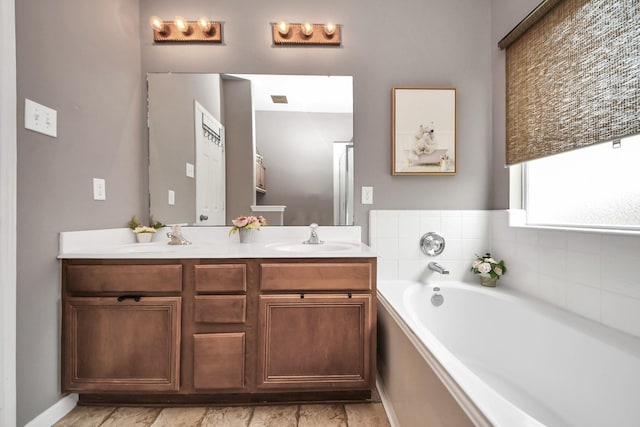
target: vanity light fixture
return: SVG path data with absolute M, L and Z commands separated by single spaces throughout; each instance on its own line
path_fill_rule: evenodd
M 202 16 L 196 21 L 189 21 L 181 16 L 176 16 L 173 22 L 163 20 L 157 16 L 152 16 L 148 22 L 153 30 L 154 42 L 204 42 L 221 43 L 222 39 L 221 34 L 221 22 L 210 21 L 206 16 Z
M 337 46 L 341 45 L 341 30 L 340 26 L 333 23 L 321 24 L 314 24 L 309 22 L 299 23 L 289 23 L 285 21 L 281 21 L 277 23 L 272 23 L 272 31 L 273 41 L 275 45 L 330 45 Z

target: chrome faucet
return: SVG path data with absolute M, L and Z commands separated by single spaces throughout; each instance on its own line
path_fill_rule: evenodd
M 167 232 L 167 237 L 170 237 L 169 245 L 189 245 L 192 243 L 182 236 L 180 225 L 173 225 L 170 232 Z
M 311 230 L 309 239 L 305 241 L 303 241 L 303 244 L 320 244 L 325 243 L 319 239 L 317 232 L 318 225 L 317 223 L 313 223 L 309 225 Z
M 450 274 L 449 270 L 448 270 L 438 263 L 433 261 L 428 264 L 428 268 L 432 271 L 445 275 Z

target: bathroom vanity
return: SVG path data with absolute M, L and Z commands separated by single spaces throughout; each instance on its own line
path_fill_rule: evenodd
M 376 258 L 367 246 L 354 241 L 337 243 L 327 241 L 325 247 L 297 248 L 297 240 L 265 238 L 261 243 L 241 244 L 225 235 L 223 240 L 199 241 L 188 247 L 168 247 L 164 241 L 144 246 L 133 244 L 112 245 L 109 249 L 61 248 L 62 270 L 62 387 L 64 392 L 78 392 L 82 402 L 194 403 L 241 402 L 340 399 L 368 399 L 375 384 L 376 310 Z

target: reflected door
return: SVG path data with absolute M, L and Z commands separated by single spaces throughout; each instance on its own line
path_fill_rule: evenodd
M 225 225 L 225 152 L 224 127 L 206 110 L 195 100 L 196 169 L 195 173 L 196 183 L 196 224 L 205 225 Z

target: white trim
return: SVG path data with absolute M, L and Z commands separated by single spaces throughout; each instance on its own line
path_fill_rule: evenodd
M 606 235 L 610 235 L 640 237 L 640 229 L 604 228 L 606 227 L 596 228 L 597 227 L 590 228 L 583 226 L 575 226 L 559 224 L 552 224 L 544 225 L 527 223 L 526 211 L 521 209 L 511 209 L 507 210 L 509 217 L 509 226 L 515 228 L 524 228 L 538 230 L 546 230 L 565 231 Z
M 16 69 L 15 18 L 15 0 L 0 0 L 0 92 L 2 96 L 0 100 L 0 237 L 0 309 L 0 425 L 9 427 L 17 424 L 16 381 L 16 219 L 17 169 L 16 120 L 17 114 Z
M 379 374 L 377 377 L 376 386 L 381 399 L 381 401 L 391 427 L 400 427 L 400 424 L 398 420 L 392 405 L 391 401 L 384 388 L 384 384 Z
M 26 424 L 25 427 L 50 427 L 70 412 L 77 406 L 78 398 L 78 394 L 73 393 L 66 396 L 47 409 L 31 421 Z

